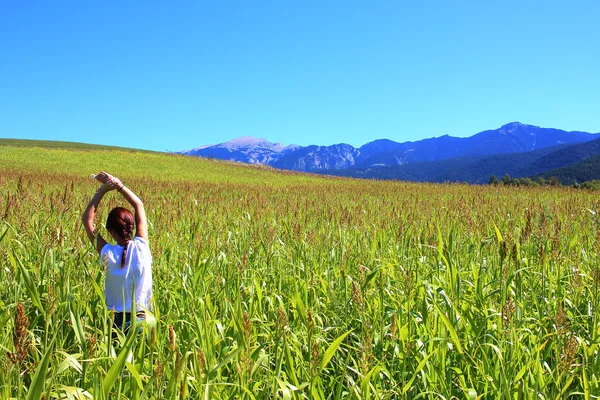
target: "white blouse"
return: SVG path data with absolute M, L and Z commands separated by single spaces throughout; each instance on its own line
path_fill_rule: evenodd
M 105 289 L 106 303 L 109 310 L 113 309 L 117 312 L 132 312 L 132 298 L 136 305 L 135 311 L 141 311 L 145 308 L 149 309 L 152 292 L 152 257 L 148 243 L 145 239 L 137 236 L 128 243 L 125 264 L 121 268 L 121 261 L 123 253 L 123 246 L 107 244 L 103 247 L 100 254 L 102 262 L 106 270 Z

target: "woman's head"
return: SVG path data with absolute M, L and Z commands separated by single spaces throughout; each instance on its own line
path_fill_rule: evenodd
M 116 240 L 119 238 L 125 242 L 124 245 L 121 261 L 121 267 L 124 267 L 126 258 L 128 244 L 131 239 L 134 227 L 134 218 L 130 211 L 121 207 L 113 208 L 107 217 L 106 228 Z
M 132 214 L 128 209 L 121 207 L 116 207 L 111 210 L 107 218 L 106 224 L 106 228 L 111 234 L 116 235 L 121 239 L 127 242 L 131 240 L 133 232 L 134 226 L 134 218 Z

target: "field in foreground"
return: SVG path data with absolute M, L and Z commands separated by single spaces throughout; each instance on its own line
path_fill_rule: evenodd
M 0 398 L 246 398 L 433 398 L 596 398 L 600 393 L 600 334 L 599 201 L 593 193 L 568 189 L 485 187 L 362 181 L 316 177 L 178 156 L 113 149 L 74 148 L 70 149 L 4 145 L 0 147 Z M 102 265 L 84 235 L 79 218 L 97 186 L 88 175 L 103 169 L 115 174 L 139 193 L 147 208 L 154 261 L 154 314 L 142 332 L 110 341 L 110 315 L 104 308 Z M 111 207 L 124 202 L 114 193 L 103 201 L 98 221 L 100 227 Z

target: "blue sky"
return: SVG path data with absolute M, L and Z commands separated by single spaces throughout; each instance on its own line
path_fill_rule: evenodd
M 600 2 L 539 0 L 415 1 L 292 0 L 262 1 L 15 1 L 0 2 L 0 137 L 74 141 L 157 150 L 182 150 L 248 135 L 299 145 L 347 143 L 357 146 L 379 138 L 406 141 L 444 135 L 467 136 L 514 121 L 568 130 L 600 131 Z

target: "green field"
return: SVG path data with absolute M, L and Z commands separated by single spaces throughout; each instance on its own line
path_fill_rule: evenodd
M 2 140 L 0 148 L 0 397 L 42 399 L 260 398 L 311 399 L 496 399 L 597 398 L 600 394 L 600 293 L 598 194 L 567 188 L 529 188 L 420 184 L 340 179 L 278 171 L 269 168 L 125 149 Z M 103 169 L 117 176 L 143 199 L 147 210 L 154 263 L 154 312 L 141 333 L 110 339 L 111 316 L 104 306 L 102 266 L 83 230 L 80 216 L 98 185 L 88 176 Z M 110 208 L 125 201 L 112 191 L 101 204 L 98 225 L 102 225 Z

